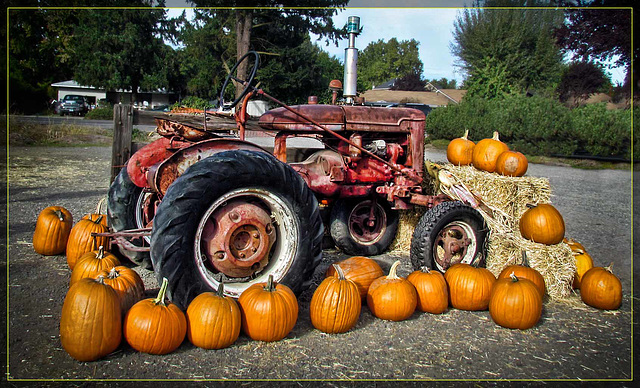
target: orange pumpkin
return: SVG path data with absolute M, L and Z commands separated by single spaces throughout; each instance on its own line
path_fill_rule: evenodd
M 528 166 L 528 162 L 526 157 L 522 153 L 515 151 L 505 151 L 498 156 L 496 163 L 496 169 L 495 171 L 499 174 L 507 176 L 518 177 L 523 176 L 527 172 Z
M 395 321 L 401 321 L 410 317 L 414 312 L 417 306 L 417 292 L 413 284 L 405 279 L 396 275 L 397 268 L 400 264 L 399 260 L 392 265 L 389 275 L 380 277 L 373 282 L 369 288 L 367 295 L 367 304 L 373 315 L 381 319 Z
M 336 333 L 342 333 L 351 329 L 358 321 L 361 309 L 361 297 L 356 284 L 352 281 L 346 278 L 344 273 L 339 265 L 333 264 L 338 276 L 325 278 L 315 291 L 310 302 L 310 315 L 313 326 L 320 331 L 331 334 Z
M 224 285 L 220 284 L 216 293 L 210 292 L 202 293 L 192 300 L 188 307 L 186 314 L 187 322 L 187 337 L 192 344 L 203 349 L 220 349 L 228 347 L 238 339 L 241 327 L 241 312 L 237 303 L 234 299 L 224 295 Z
M 102 270 L 98 275 L 104 277 L 104 282 L 114 288 L 120 298 L 123 315 L 136 303 L 144 297 L 144 283 L 138 274 L 133 270 L 124 266 L 118 265 L 111 268 Z M 77 269 L 80 265 L 80 262 L 76 267 Z
M 102 278 L 95 279 L 85 278 L 70 287 L 63 304 L 60 325 L 60 339 L 63 347 L 68 354 L 78 361 L 92 361 L 105 356 L 117 349 L 121 341 L 122 335 L 122 321 L 120 301 L 116 292 L 113 288 L 105 284 Z
M 187 328 L 185 315 L 176 305 L 170 302 L 165 302 L 165 296 L 168 285 L 168 281 L 165 277 L 157 297 L 144 299 L 133 305 L 126 315 L 124 321 L 124 336 L 131 347 L 140 352 L 159 355 L 170 353 L 179 347 L 184 340 Z
M 257 283 L 244 290 L 238 300 L 242 313 L 242 331 L 253 339 L 267 342 L 280 340 L 286 337 L 295 325 L 298 315 L 298 305 L 296 297 L 289 287 L 282 284 L 276 284 L 273 280 L 273 276 L 269 275 L 267 283 Z
M 493 321 L 499 325 L 507 328 L 524 330 L 533 327 L 540 319 L 542 312 L 542 298 L 536 285 L 528 279 L 519 278 L 512 272 L 508 277 L 499 279 L 493 284 L 489 305 L 489 311 Z
M 81 218 L 84 219 L 88 219 L 92 221 L 96 221 L 100 222 L 103 226 L 108 227 L 108 219 L 106 215 L 101 213 L 101 208 L 106 199 L 106 197 L 104 197 L 98 202 L 97 207 L 94 213 L 87 214 Z
M 549 245 L 554 245 L 559 243 L 563 240 L 565 231 L 565 226 L 563 218 L 556 208 L 549 204 L 540 204 L 536 205 L 526 205 L 529 207 L 520 218 L 519 227 L 522 237 L 538 243 Z
M 574 289 L 581 289 L 581 281 L 585 273 L 589 270 L 595 266 L 591 257 L 591 256 L 584 251 L 579 249 L 577 249 L 572 251 L 576 262 L 576 272 L 574 275 L 573 283 L 572 285 Z
M 449 298 L 451 305 L 455 308 L 462 310 L 486 310 L 489 304 L 492 287 L 496 280 L 495 276 L 491 272 L 485 268 L 480 268 L 464 263 L 458 263 L 448 268 L 444 275 L 448 285 Z
M 571 249 L 573 251 L 579 250 L 584 251 L 586 251 L 585 247 L 582 244 L 571 238 L 563 238 L 563 242 L 567 244 Z
M 346 279 L 353 281 L 357 286 L 362 299 L 366 299 L 368 288 L 374 280 L 384 275 L 382 268 L 373 260 L 369 258 L 358 256 L 354 256 L 337 263 L 343 271 Z M 336 276 L 337 272 L 331 265 L 326 274 L 327 277 L 332 276 Z
M 497 278 L 499 280 L 505 278 L 509 278 L 512 273 L 519 279 L 525 279 L 529 280 L 534 283 L 540 293 L 541 298 L 543 298 L 546 292 L 546 286 L 545 281 L 542 275 L 536 270 L 530 267 L 527 259 L 525 251 L 522 252 L 523 260 L 522 265 L 511 265 L 504 268 L 501 272 Z
M 442 274 L 437 271 L 432 271 L 427 267 L 422 267 L 422 269 L 412 272 L 406 279 L 413 284 L 417 292 L 418 302 L 417 306 L 424 312 L 428 312 L 434 314 L 440 314 L 447 310 L 448 306 L 448 295 L 447 284 Z
M 114 255 L 104 250 L 104 246 L 100 246 L 98 250 L 89 252 L 86 253 L 79 258 L 72 272 L 70 280 L 70 287 L 82 278 L 95 278 L 101 271 L 120 265 L 118 258 Z
M 460 138 L 453 139 L 447 146 L 447 158 L 449 162 L 455 165 L 467 165 L 471 164 L 472 160 L 473 150 L 475 146 L 474 142 L 468 139 L 469 130 L 465 130 L 464 135 Z
M 620 307 L 622 299 L 622 286 L 620 281 L 612 272 L 612 263 L 608 268 L 594 267 L 588 270 L 583 276 L 581 282 L 581 289 L 580 293 L 582 299 L 586 304 L 599 309 L 608 310 L 614 310 Z
M 95 237 L 91 236 L 91 233 L 104 233 L 109 230 L 101 223 L 104 216 L 100 215 L 97 219 L 81 219 L 71 230 L 66 248 L 67 262 L 70 268 L 73 269 L 77 261 L 84 253 L 89 252 L 99 246 L 108 246 L 109 242 L 109 237 Z
M 493 172 L 496 170 L 497 160 L 501 153 L 509 150 L 507 145 L 499 140 L 499 135 L 497 131 L 493 133 L 493 138 L 480 140 L 474 147 L 472 155 L 472 163 L 477 169 L 489 172 Z
M 69 211 L 62 207 L 58 206 L 50 206 L 41 211 L 37 219 L 35 230 L 33 237 L 33 246 L 36 253 L 47 256 L 52 255 L 57 255 L 65 252 L 66 246 L 73 223 L 72 215 Z

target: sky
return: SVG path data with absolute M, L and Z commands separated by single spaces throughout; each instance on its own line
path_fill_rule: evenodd
M 370 43 L 381 39 L 385 42 L 394 37 L 399 41 L 414 39 L 419 43 L 419 54 L 424 66 L 423 79 L 438 79 L 442 78 L 455 79 L 458 85 L 462 84 L 465 75 L 454 66 L 456 59 L 451 53 L 450 45 L 453 40 L 452 36 L 454 21 L 464 5 L 469 4 L 472 0 L 406 0 L 400 1 L 386 0 L 351 0 L 347 8 L 337 13 L 333 18 L 334 24 L 338 26 L 344 26 L 349 16 L 359 16 L 363 31 L 356 39 L 356 47 L 361 51 Z M 348 40 L 339 41 L 337 48 L 333 42 L 326 46 L 324 40 L 316 41 L 319 47 L 342 61 L 344 57 L 344 50 L 348 44 Z M 624 68 L 606 70 L 610 75 L 614 84 L 622 82 L 624 77 Z M 185 0 L 166 0 L 166 7 L 186 7 Z M 170 15 L 179 15 L 183 9 L 170 9 Z

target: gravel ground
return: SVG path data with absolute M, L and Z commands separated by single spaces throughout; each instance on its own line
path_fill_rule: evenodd
M 583 243 L 598 265 L 607 265 L 613 261 L 615 273 L 622 279 L 624 296 L 621 308 L 610 313 L 583 305 L 576 294 L 567 302 L 546 301 L 542 318 L 537 327 L 524 331 L 504 329 L 493 323 L 488 312 L 470 312 L 451 309 L 440 316 L 417 312 L 404 322 L 390 322 L 377 319 L 364 306 L 357 327 L 344 334 L 327 336 L 312 327 L 309 317 L 309 303 L 313 292 L 330 263 L 348 257 L 334 250 L 325 250 L 322 262 L 315 273 L 313 286 L 299 297 L 300 312 L 296 326 L 284 340 L 273 343 L 256 342 L 242 334 L 236 343 L 227 349 L 211 351 L 196 348 L 186 340 L 177 351 L 165 356 L 153 356 L 136 352 L 124 342 L 116 352 L 98 361 L 86 363 L 76 362 L 61 348 L 58 323 L 70 275 L 64 256 L 43 257 L 33 251 L 31 240 L 37 215 L 43 208 L 54 204 L 66 207 L 77 219 L 94 210 L 97 203 L 108 191 L 110 148 L 9 148 L 8 249 L 8 277 L 2 277 L 0 289 L 7 289 L 8 330 L 0 335 L 7 342 L 9 382 L 56 380 L 166 379 L 206 380 L 235 379 L 258 385 L 270 385 L 265 380 L 287 379 L 286 385 L 296 385 L 308 379 L 337 380 L 340 386 L 347 380 L 395 380 L 483 380 L 581 380 L 616 381 L 621 385 L 632 386 L 632 273 L 631 232 L 632 212 L 630 171 L 590 171 L 558 166 L 531 165 L 529 175 L 549 177 L 555 194 L 553 201 L 565 218 L 568 235 Z M 374 256 L 386 272 L 395 259 L 403 260 L 399 275 L 406 276 L 411 270 L 406 253 Z M 148 297 L 156 293 L 158 286 L 152 272 L 137 268 L 144 279 Z M 431 160 L 443 160 L 443 152 L 434 151 L 427 154 Z M 2 261 L 2 270 L 7 271 L 7 261 Z

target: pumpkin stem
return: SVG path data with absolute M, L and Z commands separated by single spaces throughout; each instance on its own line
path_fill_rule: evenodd
M 332 264 L 333 267 L 336 271 L 338 275 L 339 280 L 342 281 L 346 280 L 346 278 L 344 272 L 341 267 L 337 264 Z
M 467 129 L 465 129 L 465 133 L 464 134 L 461 138 L 461 139 L 468 140 L 468 138 L 469 130 Z
M 423 266 L 421 267 L 420 268 L 421 272 L 426 273 L 431 273 L 431 269 L 427 266 Z
M 120 274 L 116 267 L 112 267 L 110 271 L 109 270 L 108 278 L 110 279 L 114 279 L 120 276 Z
M 104 285 L 105 284 L 104 281 L 104 275 L 99 275 L 95 280 L 99 283 Z
M 98 253 L 96 257 L 96 259 L 103 259 L 104 257 L 104 246 L 100 246 L 98 249 Z M 94 244 L 95 242 L 95 236 L 94 238 Z
M 604 268 L 604 269 L 613 274 L 612 270 L 613 262 L 611 262 L 609 266 Z
M 577 248 L 576 248 L 573 251 L 572 249 L 572 254 L 575 256 L 582 255 L 586 253 L 581 249 Z
M 527 255 L 526 250 L 522 250 L 522 265 L 530 268 L 530 266 Z
M 501 141 L 499 139 L 499 135 L 498 131 L 494 131 L 493 134 L 493 135 L 492 139 L 497 141 Z
M 57 209 L 54 212 L 59 219 L 60 221 L 64 221 L 64 215 L 61 210 Z
M 513 270 L 510 275 L 509 275 L 512 281 L 512 282 L 516 282 L 519 281 L 519 280 L 515 274 L 515 273 Z
M 154 304 L 157 305 L 159 304 L 163 306 L 166 306 L 165 302 L 164 302 L 166 291 L 168 287 L 168 279 L 163 277 L 163 281 L 161 287 L 157 296 L 153 301 Z
M 276 289 L 276 282 L 274 282 L 272 273 L 270 274 L 267 281 L 266 285 L 264 288 L 264 290 L 270 292 L 274 292 Z
M 529 203 L 525 205 L 527 206 L 526 207 L 530 209 L 532 209 L 538 206 L 536 205 L 538 204 L 533 204 Z
M 219 286 L 216 293 L 218 297 L 224 298 L 224 284 L 222 281 L 219 285 Z
M 97 205 L 97 207 L 95 213 L 97 214 L 101 214 L 101 208 L 104 203 L 106 199 L 106 197 L 102 197 L 99 201 Z
M 104 216 L 101 213 L 96 220 L 95 219 L 94 223 L 99 224 L 100 224 L 101 221 Z
M 394 262 L 390 269 L 389 276 L 388 274 L 387 279 L 393 280 L 400 279 L 400 277 L 398 277 L 396 271 L 397 271 L 397 267 L 401 264 L 400 260 L 398 260 Z

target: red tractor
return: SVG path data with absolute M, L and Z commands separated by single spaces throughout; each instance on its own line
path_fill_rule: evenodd
M 417 109 L 373 107 L 355 103 L 355 66 L 357 51 L 353 46 L 356 29 L 351 29 L 350 45 L 346 52 L 344 103 L 335 104 L 335 94 L 340 82 L 333 81 L 334 103 L 287 106 L 253 85 L 260 58 L 256 52 L 247 53 L 231 70 L 220 92 L 220 106 L 228 109 L 242 102 L 232 126 L 219 120 L 229 114 L 205 111 L 203 116 L 190 116 L 190 121 L 171 114 L 156 118 L 161 138 L 147 145 L 134 154 L 111 185 L 108 196 L 108 216 L 113 236 L 122 253 L 138 264 L 154 270 L 159 280 L 168 278 L 171 299 L 184 309 L 198 293 L 215 290 L 223 281 L 225 293 L 236 298 L 254 282 L 264 282 L 270 274 L 298 294 L 309 286 L 314 271 L 321 259 L 324 230 L 322 212 L 327 212 L 329 234 L 338 248 L 350 255 L 377 255 L 383 253 L 394 240 L 398 225 L 398 209 L 409 209 L 416 205 L 429 208 L 415 229 L 410 254 L 413 267 L 429 266 L 444 271 L 452 263 L 482 260 L 486 228 L 482 216 L 472 207 L 443 195 L 425 195 L 421 184 L 426 178 L 423 155 L 425 115 Z M 283 106 L 263 113 L 258 122 L 261 129 L 275 136 L 273 154 L 245 139 L 248 100 L 257 94 Z M 288 137 L 310 137 L 321 141 L 325 147 L 300 162 L 286 163 Z M 242 94 L 228 105 L 224 103 L 225 91 L 232 82 L 244 88 Z M 240 80 L 235 74 L 239 64 L 249 61 L 248 79 Z

